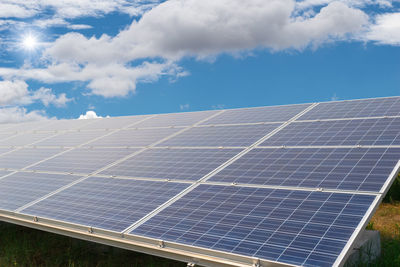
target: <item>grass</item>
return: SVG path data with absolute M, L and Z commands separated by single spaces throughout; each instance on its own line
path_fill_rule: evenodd
M 125 266 L 140 267 L 144 266 L 155 267 L 184 267 L 186 264 L 166 259 L 129 251 L 85 241 L 75 239 L 41 231 L 11 224 L 5 223 L 0 223 L 0 266 L 51 266 L 88 267 L 94 266 L 98 267 L 103 266 Z

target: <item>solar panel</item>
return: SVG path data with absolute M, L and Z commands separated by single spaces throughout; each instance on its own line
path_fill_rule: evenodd
M 35 144 L 35 145 L 40 146 L 59 146 L 61 145 L 67 147 L 73 147 L 81 145 L 86 143 L 94 139 L 104 136 L 108 134 L 106 131 L 70 131 L 72 132 L 67 132 L 58 134 L 50 138 L 44 140 Z
M 275 129 L 282 124 L 257 124 L 254 125 L 219 126 L 194 127 L 182 133 L 159 144 L 158 146 L 196 147 L 212 146 L 216 147 L 223 146 L 233 147 L 237 146 L 241 147 L 250 145 Z
M 200 125 L 236 124 L 245 123 L 275 122 L 282 122 L 286 121 L 290 119 L 311 105 L 307 104 L 301 104 L 299 105 L 275 106 L 254 108 L 240 109 L 227 110 L 219 115 L 204 122 Z
M 127 126 L 133 125 L 147 118 L 152 117 L 150 116 L 128 116 L 126 117 L 101 118 L 97 119 L 92 123 L 83 125 L 83 126 L 79 128 L 82 130 L 90 130 L 109 129 L 117 129 L 124 128 Z
M 124 147 L 128 146 L 133 147 L 140 147 L 147 146 L 175 133 L 181 130 L 180 128 L 162 128 L 156 129 L 150 128 L 152 129 L 125 129 L 99 139 L 93 142 L 91 142 L 87 145 L 99 147 Z
M 0 146 L 24 146 L 34 144 L 41 140 L 48 138 L 55 135 L 55 133 L 51 132 L 40 132 L 36 133 L 32 132 L 24 132 L 26 133 L 16 134 L 12 134 L 12 137 L 10 137 L 6 139 L 0 140 Z
M 9 153 L 0 155 L 0 164 L 1 168 L 19 169 L 23 169 L 33 164 L 35 164 L 43 160 L 53 156 L 61 152 L 65 151 L 65 149 L 59 148 L 24 148 L 18 149 L 13 151 Z
M 349 253 L 400 169 L 400 97 L 267 107 L 84 120 L 53 120 L 15 124 L 0 125 L 0 219 L 63 234 L 207 266 L 268 266 L 276 264 L 280 266 L 340 266 L 344 264 Z
M 195 189 L 131 232 L 131 233 L 168 241 L 246 255 L 275 261 L 304 266 L 317 265 L 331 266 L 343 249 L 352 233 L 375 198 L 375 196 L 349 194 L 283 190 L 210 185 L 201 185 Z
M 242 149 L 149 149 L 139 154 L 109 168 L 101 172 L 100 174 L 120 176 L 146 178 L 168 179 L 187 180 L 198 180 L 240 152 Z
M 348 120 L 326 121 L 301 122 L 293 123 L 288 126 L 278 133 L 261 144 L 263 146 L 280 146 L 284 145 L 289 146 L 332 146 L 355 145 L 383 145 L 387 146 L 392 145 L 400 145 L 400 118 L 383 118 L 379 119 L 364 119 Z
M 121 149 L 109 148 L 75 148 L 59 155 L 28 168 L 29 170 L 46 171 L 68 173 L 72 173 L 89 174 L 131 154 L 139 150 L 138 149 L 126 148 Z M 1 156 L 0 158 L 0 164 L 1 162 Z
M 136 128 L 153 127 L 160 127 L 183 126 L 188 126 L 193 125 L 219 112 L 217 111 L 203 111 L 201 112 L 174 113 L 168 114 L 163 114 L 157 115 L 151 118 L 140 123 L 136 124 L 132 127 Z
M 119 179 L 95 177 L 91 177 L 77 184 L 72 186 L 65 190 L 27 208 L 21 211 L 22 213 L 74 223 L 89 226 L 120 232 L 127 227 L 133 222 L 141 218 L 181 191 L 188 187 L 187 184 L 150 181 L 140 181 L 124 179 Z
M 346 118 L 368 117 L 391 116 L 400 116 L 400 97 L 391 97 L 389 98 L 382 98 L 372 99 L 356 100 L 321 103 L 311 110 L 299 118 L 299 120 L 333 119 Z
M 209 181 L 248 184 L 257 184 L 279 186 L 302 187 L 336 189 L 356 191 L 370 191 L 379 192 L 387 180 L 389 176 L 399 159 L 400 152 L 400 148 L 359 148 L 354 148 L 258 148 L 254 149 L 217 174 L 212 177 Z
M 18 172 L 3 178 L 0 178 L 0 209 L 12 211 L 48 194 L 57 189 L 81 178 L 78 176 L 40 173 L 22 172 Z

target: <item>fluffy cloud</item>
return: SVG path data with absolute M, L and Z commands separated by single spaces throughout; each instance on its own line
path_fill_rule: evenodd
M 137 59 L 149 58 L 167 58 L 173 60 L 177 60 L 185 56 L 205 57 L 227 52 L 237 52 L 251 50 L 257 48 L 267 48 L 276 50 L 291 49 L 301 49 L 313 43 L 321 43 L 328 40 L 344 38 L 349 34 L 359 32 L 368 22 L 368 18 L 365 13 L 339 2 L 333 2 L 323 8 L 315 17 L 307 18 L 301 16 L 293 18 L 292 15 L 295 9 L 295 0 L 251 0 L 247 1 L 235 0 L 221 0 L 217 1 L 209 0 L 198 1 L 194 0 L 170 0 L 159 5 L 148 12 L 137 22 L 133 22 L 131 26 L 114 38 L 104 35 L 99 38 L 89 38 L 77 33 L 72 33 L 64 35 L 45 51 L 45 56 L 59 62 L 74 62 L 81 63 L 94 62 L 99 65 L 110 61 L 127 62 Z M 75 44 L 71 50 L 71 43 Z
M 310 46 L 315 47 L 326 42 L 351 38 L 353 34 L 359 33 L 368 22 L 367 14 L 358 9 L 350 7 L 341 2 L 332 2 L 325 6 L 316 14 L 310 17 L 301 15 L 295 16 L 296 4 L 295 0 L 218 0 L 170 0 L 158 5 L 143 15 L 139 21 L 134 21 L 127 29 L 123 30 L 116 36 L 87 37 L 78 33 L 67 33 L 48 46 L 43 52 L 43 60 L 48 63 L 47 67 L 38 69 L 26 68 L 17 69 L 1 68 L 0 75 L 9 79 L 34 79 L 49 83 L 53 82 L 76 81 L 86 82 L 91 93 L 107 97 L 125 96 L 129 93 L 134 93 L 138 82 L 152 82 L 163 76 L 179 77 L 187 74 L 176 63 L 184 57 L 194 57 L 198 59 L 211 58 L 223 53 L 245 53 L 254 49 L 264 49 L 275 50 L 296 49 L 300 50 Z M 103 13 L 117 7 L 113 4 L 104 4 Z M 101 7 L 103 2 L 98 0 L 97 4 Z M 61 23 L 62 20 L 48 22 Z M 132 62 L 142 61 L 139 65 Z M 62 12 L 75 13 L 67 10 Z M 85 6 L 85 1 L 79 4 Z
M 96 111 L 87 111 L 86 114 L 84 114 L 80 115 L 78 119 L 91 119 L 102 118 L 102 117 L 97 115 L 95 112 Z
M 366 39 L 372 41 L 382 44 L 396 45 L 400 45 L 400 13 L 387 13 L 376 16 L 375 25 L 371 26 L 370 30 L 366 35 Z
M 32 103 L 38 101 L 42 102 L 45 106 L 52 104 L 58 107 L 65 106 L 67 102 L 71 101 L 72 99 L 67 98 L 65 92 L 57 96 L 53 93 L 51 89 L 43 87 L 35 91 L 28 90 L 28 85 L 25 81 L 19 80 L 15 80 L 11 81 L 7 80 L 5 81 L 0 81 L 0 106 L 21 105 L 27 105 Z
M 150 1 L 136 0 L 132 1 L 124 0 L 60 0 L 56 1 L 42 0 L 2 0 L 0 7 L 0 17 L 8 17 L 25 18 L 40 14 L 44 10 L 48 11 L 50 10 L 54 12 L 56 17 L 67 18 L 75 18 L 85 16 L 99 16 L 113 12 L 127 13 L 131 15 L 138 15 L 158 3 L 157 0 Z
M 29 112 L 24 108 L 22 107 L 9 107 L 7 108 L 0 108 L 0 123 L 12 123 L 30 121 L 44 120 L 47 119 L 47 118 L 43 111 L 34 110 Z

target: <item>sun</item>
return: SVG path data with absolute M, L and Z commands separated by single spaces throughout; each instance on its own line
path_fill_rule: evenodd
M 34 50 L 37 46 L 38 43 L 36 38 L 35 37 L 31 35 L 27 35 L 27 37 L 26 35 L 23 41 L 23 46 L 26 50 L 30 50 L 30 51 Z

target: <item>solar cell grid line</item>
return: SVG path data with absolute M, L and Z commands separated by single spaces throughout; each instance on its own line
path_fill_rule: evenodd
M 124 129 L 111 135 L 104 137 L 92 142 L 88 143 L 89 146 L 100 147 L 142 147 L 147 146 L 153 143 L 181 130 L 180 128 L 171 128 L 149 129 L 144 128 L 142 129 Z
M 300 117 L 299 120 L 307 120 L 330 119 L 348 118 L 365 117 L 390 116 L 400 116 L 400 97 L 391 97 L 387 98 L 364 99 L 356 100 L 352 100 L 332 102 L 326 102 L 322 103 L 315 109 L 311 112 Z
M 380 192 L 388 179 L 389 175 L 398 161 L 400 153 L 400 148 L 393 148 L 389 147 L 381 148 L 365 148 L 361 147 L 351 148 L 326 148 L 322 147 L 318 148 L 256 148 L 245 155 L 210 178 L 209 181 L 214 182 L 220 182 L 244 184 L 255 184 L 276 186 L 318 188 L 344 190 L 351 191 L 361 191 Z
M 387 146 L 400 145 L 400 118 L 382 118 L 380 119 L 364 119 L 350 120 L 328 121 L 298 122 L 294 122 L 274 136 L 264 142 L 259 146 L 279 146 L 283 145 L 288 146 L 335 146 L 358 145 Z
M 231 126 L 210 126 L 194 127 L 185 132 L 157 145 L 160 146 L 185 147 L 213 147 L 211 146 L 220 147 L 220 146 L 227 147 L 242 147 L 250 145 L 281 125 L 280 123 L 272 124 L 239 125 Z
M 18 208 L 54 190 L 80 178 L 79 176 L 52 174 L 41 173 L 23 172 L 16 172 L 0 178 L 0 209 L 3 210 L 13 211 Z
M 124 230 L 123 233 L 126 233 L 132 231 L 163 210 L 197 187 L 201 182 L 206 181 L 211 177 L 242 157 L 244 155 L 245 155 L 255 147 L 274 134 L 282 129 L 302 115 L 315 107 L 319 103 L 314 103 L 304 110 L 297 114 L 289 120 L 283 124 L 248 147 L 234 157 L 229 160 L 203 177 L 195 184 L 189 187 L 157 209 L 153 212 L 148 214 L 144 218 L 133 224 Z M 213 116 L 219 116 L 217 114 Z M 201 121 L 198 125 L 201 125 Z
M 226 110 L 224 113 L 218 116 L 211 120 L 205 122 L 200 125 L 217 125 L 230 124 L 247 123 L 270 122 L 285 122 L 289 120 L 294 116 L 305 110 L 313 104 L 294 104 L 296 105 L 272 106 L 251 108 L 247 108 Z
M 18 212 L 20 211 L 44 200 L 65 190 L 72 186 L 85 180 L 90 177 L 94 176 L 109 168 L 134 156 L 146 150 L 148 148 L 144 148 L 136 151 L 125 157 L 116 161 L 97 170 L 88 175 L 83 177 L 83 178 L 69 184 L 44 196 L 38 199 L 33 201 L 15 211 Z M 156 142 L 149 146 L 150 147 L 154 146 L 161 142 L 162 142 L 168 138 L 170 138 L 188 129 L 189 128 L 185 128 L 180 131 L 162 139 Z M 224 111 L 220 111 L 203 120 L 197 123 L 200 123 L 212 117 L 217 115 Z M 144 121 L 148 119 L 152 117 L 148 117 L 144 119 L 142 120 Z M 112 133 L 120 130 L 121 129 L 117 129 L 113 131 L 112 132 Z M 32 167 L 34 165 L 32 165 L 28 167 Z M 193 125 L 194 126 L 197 124 Z
M 165 182 L 131 180 L 114 178 L 90 177 L 89 178 L 74 185 L 59 193 L 52 196 L 25 209 L 18 211 L 21 213 L 88 226 L 116 232 L 120 232 L 129 225 L 154 209 L 176 194 L 186 188 L 189 184 Z
M 213 249 L 269 260 L 304 266 L 316 266 L 314 258 L 318 257 L 327 265 L 332 265 L 361 221 L 364 214 L 376 197 L 375 196 L 335 193 L 252 188 L 246 188 L 234 186 L 219 186 L 202 184 L 140 226 L 129 233 L 130 234 L 155 238 L 160 240 Z M 291 256 L 293 252 L 301 253 L 303 257 L 295 257 Z M 351 210 L 358 210 L 360 215 L 352 215 Z M 346 217 L 354 220 L 351 224 L 347 224 Z M 303 247 L 307 244 L 313 248 Z M 303 213 L 309 216 L 298 216 Z M 290 229 L 290 225 L 297 226 Z M 311 253 L 312 259 L 308 258 Z

